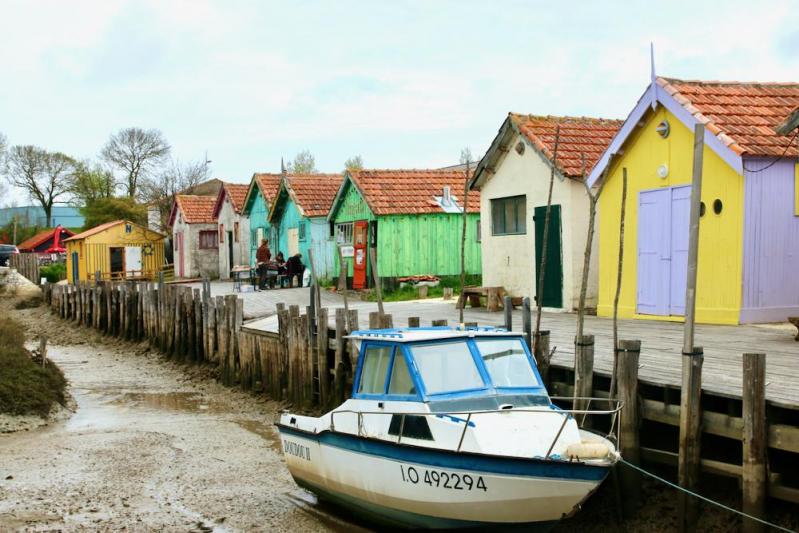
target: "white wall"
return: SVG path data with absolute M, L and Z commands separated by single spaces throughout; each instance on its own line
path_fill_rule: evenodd
M 236 213 L 228 195 L 226 195 L 217 218 L 217 224 L 224 225 L 225 237 L 225 242 L 219 244 L 218 267 L 219 274 L 222 279 L 228 279 L 231 266 L 231 259 L 229 256 L 228 232 L 234 232 L 234 223 L 239 222 L 239 239 L 236 243 L 234 235 L 232 266 L 249 265 L 250 255 L 250 226 L 248 218 Z
M 550 165 L 528 142 L 522 156 L 517 153 L 514 147 L 521 138 L 517 135 L 509 146 L 510 150 L 498 166 L 497 172 L 481 186 L 481 217 L 482 273 L 484 286 L 503 286 L 510 295 L 534 297 L 536 292 L 535 267 L 535 238 L 533 216 L 535 207 L 546 206 L 550 175 Z M 589 204 L 584 187 L 581 183 L 567 178 L 562 181 L 556 174 L 553 192 L 552 203 L 561 205 L 563 284 L 563 305 L 568 311 L 576 308 L 578 304 L 588 220 Z M 526 194 L 526 234 L 493 236 L 491 229 L 491 199 L 507 197 Z M 595 308 L 597 295 L 596 238 L 593 243 L 592 264 L 587 293 L 587 306 Z
M 217 226 L 213 224 L 186 224 L 179 211 L 172 229 L 173 260 L 176 278 L 180 276 L 180 268 L 179 264 L 180 258 L 177 246 L 177 233 L 182 232 L 185 250 L 184 255 L 184 278 L 195 278 L 200 277 L 217 278 L 219 274 L 218 266 L 219 262 L 217 249 L 199 249 L 199 231 L 217 231 Z

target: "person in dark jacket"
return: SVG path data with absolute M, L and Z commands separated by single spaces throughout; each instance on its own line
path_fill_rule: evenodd
M 256 261 L 257 271 L 259 278 L 258 286 L 259 290 L 264 290 L 266 286 L 267 278 L 268 263 L 271 258 L 271 253 L 268 244 L 268 239 L 262 239 L 261 244 L 256 252 Z
M 302 262 L 302 255 L 298 253 L 289 258 L 286 264 L 287 275 L 289 280 L 289 286 L 292 288 L 295 275 L 298 280 L 298 286 L 302 287 L 303 274 L 306 266 Z

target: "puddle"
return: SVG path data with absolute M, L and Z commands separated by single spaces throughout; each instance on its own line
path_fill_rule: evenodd
M 226 410 L 219 404 L 209 401 L 201 395 L 194 392 L 170 392 L 160 393 L 150 392 L 146 393 L 140 392 L 134 393 L 125 393 L 110 403 L 118 405 L 131 405 L 137 407 L 141 407 L 162 410 L 169 410 L 185 412 L 199 412 L 218 413 Z
M 242 428 L 263 438 L 274 452 L 282 456 L 282 448 L 280 443 L 279 436 L 273 425 L 260 422 L 255 420 L 247 419 L 233 420 L 233 422 Z

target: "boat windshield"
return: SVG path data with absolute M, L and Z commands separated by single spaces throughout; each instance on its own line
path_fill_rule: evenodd
M 538 387 L 539 385 L 523 345 L 521 339 L 498 339 L 477 339 L 476 344 L 489 375 L 495 387 L 531 388 Z
M 427 393 L 432 394 L 479 389 L 485 386 L 478 370 L 467 343 L 463 341 L 423 345 L 412 346 L 412 352 Z

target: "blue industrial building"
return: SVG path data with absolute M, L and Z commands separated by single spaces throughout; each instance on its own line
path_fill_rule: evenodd
M 19 224 L 29 226 L 46 227 L 47 223 L 45 213 L 41 206 L 23 206 L 19 207 L 0 208 L 0 225 L 5 225 L 16 218 Z M 84 218 L 78 207 L 61 204 L 52 206 L 50 227 L 55 227 L 59 225 L 66 228 L 81 228 L 84 223 Z

